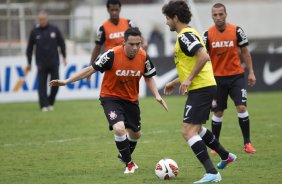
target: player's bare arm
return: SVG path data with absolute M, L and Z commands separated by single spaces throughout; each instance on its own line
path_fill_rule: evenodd
M 179 78 L 177 78 L 167 83 L 164 88 L 164 94 L 167 95 L 171 95 L 176 87 L 176 86 L 180 84 Z
M 85 78 L 90 75 L 91 75 L 96 72 L 94 68 L 91 66 L 89 66 L 72 75 L 67 79 L 63 80 L 60 80 L 58 79 L 50 81 L 49 84 L 50 88 L 52 86 L 63 86 L 68 84 Z
M 256 81 L 256 79 L 253 68 L 251 55 L 247 47 L 242 47 L 241 50 L 242 57 L 244 62 L 245 63 L 249 73 L 248 78 L 248 85 L 252 87 L 253 86 L 255 85 Z
M 203 47 L 202 47 L 197 50 L 196 54 L 198 58 L 196 64 L 188 77 L 184 82 L 182 82 L 179 88 L 179 93 L 183 95 L 186 93 L 188 93 L 188 89 L 191 83 L 195 76 L 199 75 L 198 74 L 202 69 L 206 63 L 206 62 L 210 60 L 209 56 L 206 51 Z
M 147 78 L 145 77 L 144 79 L 146 83 L 146 84 L 152 93 L 155 98 L 163 107 L 166 111 L 168 111 L 168 107 L 165 101 L 164 101 L 159 93 L 154 79 L 150 77 L 151 78 Z

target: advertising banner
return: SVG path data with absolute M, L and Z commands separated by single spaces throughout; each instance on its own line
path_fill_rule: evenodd
M 0 103 L 15 102 L 37 101 L 38 99 L 37 89 L 38 85 L 37 69 L 34 60 L 32 68 L 30 72 L 26 73 L 24 69 L 27 63 L 26 58 L 22 56 L 18 57 L 0 57 Z M 67 100 L 72 99 L 95 99 L 99 98 L 100 88 L 103 76 L 100 72 L 96 72 L 96 73 L 92 75 L 90 82 L 85 79 L 67 85 L 59 88 L 57 99 Z M 68 56 L 68 62 L 67 66 L 60 65 L 60 72 L 59 74 L 61 79 L 66 79 L 74 73 L 89 65 L 88 64 L 90 59 L 89 56 Z M 144 97 L 146 92 L 145 83 L 143 79 L 141 79 L 140 86 L 140 97 Z

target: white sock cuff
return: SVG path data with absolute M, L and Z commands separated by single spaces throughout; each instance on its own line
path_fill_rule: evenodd
M 126 134 L 125 134 L 121 136 L 116 135 L 114 134 L 115 141 L 120 142 L 124 141 L 125 139 L 126 141 L 127 136 L 126 138 Z
M 218 117 L 214 115 L 213 114 L 212 119 L 213 121 L 218 122 L 222 122 L 223 120 L 223 115 L 222 117 Z
M 206 134 L 207 130 L 207 128 L 203 127 L 202 126 L 202 130 L 199 134 L 201 138 Z
M 190 147 L 192 147 L 192 145 L 193 145 L 197 142 L 202 140 L 200 136 L 198 135 L 194 135 L 196 136 L 191 137 L 187 142 Z
M 129 134 L 127 134 L 127 137 L 129 141 L 133 142 L 137 142 L 137 139 L 135 139 L 131 138 Z
M 249 116 L 248 111 L 247 111 L 243 113 L 238 113 L 238 117 L 240 118 L 244 118 Z

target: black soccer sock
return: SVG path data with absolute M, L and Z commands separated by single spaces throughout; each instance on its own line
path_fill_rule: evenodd
M 115 139 L 115 142 L 120 154 L 122 155 L 122 159 L 125 163 L 129 163 L 131 160 L 130 145 L 128 140 L 126 136 L 127 135 L 120 136 L 114 135 Z
M 223 117 L 218 117 L 214 115 L 212 117 L 212 132 L 215 136 L 218 141 L 219 139 L 222 125 L 222 121 Z
M 217 139 L 215 137 L 207 128 L 203 127 L 202 126 L 202 130 L 199 135 L 208 147 L 214 150 L 218 153 L 222 160 L 224 160 L 228 159 L 229 152 L 227 152 Z
M 243 113 L 238 113 L 239 124 L 241 129 L 244 140 L 244 144 L 250 143 L 250 124 L 249 115 L 247 111 Z
M 206 171 L 206 173 L 216 174 L 217 172 L 212 162 L 211 161 L 209 156 L 207 150 L 206 146 L 204 142 L 199 135 L 195 135 L 197 136 L 194 136 L 187 141 L 188 144 L 191 148 L 198 159 L 202 164 L 204 167 Z
M 135 139 L 131 138 L 128 134 L 127 137 L 129 141 L 130 147 L 130 153 L 132 154 L 134 151 L 136 147 L 137 143 L 137 139 Z

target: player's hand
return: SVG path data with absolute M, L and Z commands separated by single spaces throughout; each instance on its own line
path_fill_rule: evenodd
M 27 73 L 31 70 L 31 65 L 29 63 L 24 69 L 24 73 L 26 74 Z
M 173 92 L 175 88 L 175 86 L 169 83 L 167 83 L 164 88 L 164 94 L 167 95 L 171 95 Z
M 156 100 L 162 105 L 164 109 L 168 112 L 168 107 L 165 101 L 160 97 L 156 97 Z
M 188 93 L 189 86 L 191 85 L 191 81 L 190 80 L 186 80 L 182 83 L 181 84 L 179 88 L 179 93 L 182 95 L 184 95 Z
M 56 79 L 58 80 L 53 80 L 49 82 L 49 85 L 50 87 L 55 86 L 65 86 L 67 84 L 66 81 L 67 80 L 60 80 Z
M 254 74 L 255 73 L 250 73 L 248 76 L 248 85 L 252 87 L 256 84 L 256 78 Z
M 63 63 L 65 67 L 67 64 L 67 60 L 65 59 L 63 59 Z

